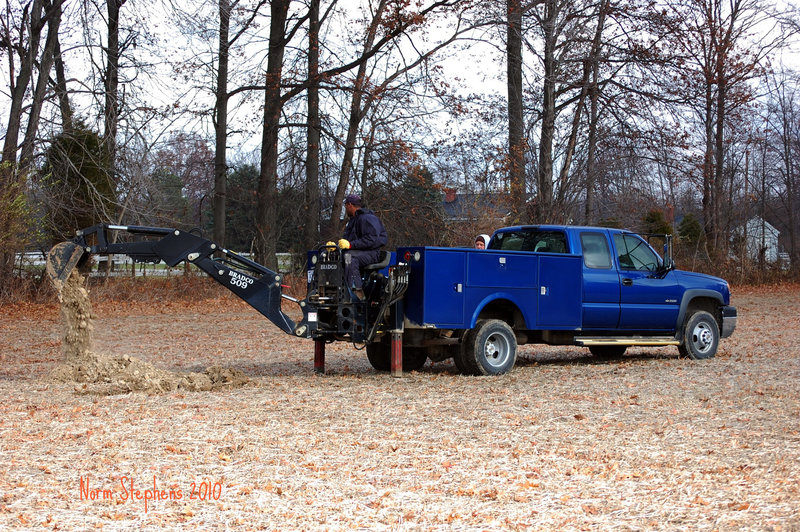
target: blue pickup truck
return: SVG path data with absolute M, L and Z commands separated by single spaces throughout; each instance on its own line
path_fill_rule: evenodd
M 57 286 L 65 281 L 73 269 L 85 265 L 91 255 L 126 254 L 138 262 L 164 262 L 171 267 L 185 261 L 195 265 L 254 308 L 287 334 L 315 341 L 314 369 L 324 373 L 325 344 L 342 340 L 365 348 L 372 367 L 399 375 L 402 371 L 419 369 L 429 359 L 436 361 L 452 358 L 461 373 L 475 375 L 500 375 L 513 369 L 518 345 L 528 343 L 586 346 L 597 357 L 621 356 L 629 346 L 677 346 L 680 354 L 697 360 L 715 356 L 720 339 L 732 335 L 738 318 L 727 283 L 720 278 L 675 269 L 668 244 L 663 260 L 641 235 L 618 229 L 568 226 L 516 226 L 497 230 L 485 250 L 433 247 L 400 247 L 393 253 L 382 252 L 381 262 L 363 267 L 363 296 L 359 297 L 345 284 L 344 267 L 349 252 L 328 243 L 308 253 L 307 293 L 303 300 L 284 294 L 284 276 L 191 232 L 166 228 L 101 224 L 77 232 L 75 240 L 55 245 L 48 255 L 47 271 Z M 281 307 L 284 300 L 298 305 L 303 318 L 296 322 Z
M 421 351 L 434 360 L 452 357 L 460 370 L 467 374 L 490 375 L 506 373 L 515 365 L 517 345 L 528 343 L 586 346 L 597 357 L 621 356 L 628 346 L 677 346 L 681 355 L 698 360 L 715 356 L 720 338 L 731 336 L 736 324 L 736 308 L 730 305 L 730 288 L 724 279 L 675 269 L 670 257 L 662 259 L 642 236 L 628 231 L 594 227 L 558 226 L 517 226 L 500 229 L 493 234 L 487 250 L 432 247 L 409 247 L 397 249 L 398 259 L 410 265 L 409 284 L 404 300 L 404 349 Z

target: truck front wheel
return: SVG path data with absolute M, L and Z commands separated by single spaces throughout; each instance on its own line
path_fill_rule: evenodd
M 460 365 L 465 369 L 465 373 L 476 375 L 498 375 L 506 373 L 512 369 L 516 361 L 516 337 L 510 326 L 503 321 L 495 319 L 491 320 L 479 320 L 475 328 L 467 332 L 462 340 Z
M 709 313 L 705 311 L 697 311 L 692 314 L 686 322 L 684 333 L 683 343 L 679 347 L 679 352 L 681 356 L 690 358 L 696 360 L 707 359 L 715 356 L 718 346 L 720 338 L 719 326 L 713 316 Z

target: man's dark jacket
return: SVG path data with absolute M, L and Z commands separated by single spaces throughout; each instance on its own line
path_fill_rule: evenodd
M 384 226 L 378 217 L 371 210 L 360 208 L 348 222 L 343 233 L 343 238 L 350 242 L 350 248 L 354 250 L 377 250 L 386 244 L 388 240 L 386 231 Z

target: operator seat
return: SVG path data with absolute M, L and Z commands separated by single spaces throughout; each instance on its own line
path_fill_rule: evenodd
M 386 277 L 380 271 L 388 266 L 391 260 L 391 253 L 384 250 L 380 250 L 379 255 L 379 262 L 363 266 L 360 271 L 362 278 L 364 290 L 368 297 L 372 296 L 373 292 L 383 286 Z
M 379 262 L 371 264 L 366 265 L 362 267 L 362 277 L 366 276 L 370 274 L 374 271 L 378 271 L 383 269 L 389 265 L 391 258 L 391 253 L 385 250 L 380 250 Z

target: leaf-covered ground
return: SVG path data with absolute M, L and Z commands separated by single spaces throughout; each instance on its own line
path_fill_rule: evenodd
M 74 385 L 51 382 L 48 376 L 64 357 L 58 308 L 54 305 L 5 307 L 0 336 L 0 528 L 92 529 L 232 528 L 239 529 L 557 530 L 568 529 L 694 530 L 800 530 L 800 287 L 735 288 L 733 294 L 740 318 L 736 334 L 723 342 L 717 358 L 701 362 L 679 359 L 675 348 L 636 349 L 620 359 L 601 362 L 579 348 L 523 346 L 514 372 L 496 379 L 458 376 L 450 362 L 437 363 L 399 379 L 372 371 L 363 352 L 346 343 L 327 346 L 327 375 L 313 374 L 313 344 L 284 334 L 239 301 L 226 296 L 197 302 L 95 302 L 94 350 L 111 355 L 133 356 L 170 371 L 201 371 L 212 364 L 238 369 L 253 380 L 248 386 L 223 391 L 86 396 Z

